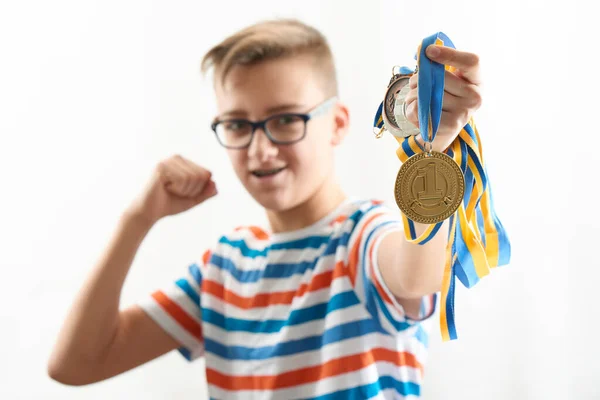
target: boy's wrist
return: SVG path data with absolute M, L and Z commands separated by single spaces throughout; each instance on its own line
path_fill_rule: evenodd
M 149 218 L 138 210 L 133 208 L 127 208 L 121 217 L 121 223 L 125 225 L 134 227 L 145 231 L 149 231 L 154 225 L 158 221 Z

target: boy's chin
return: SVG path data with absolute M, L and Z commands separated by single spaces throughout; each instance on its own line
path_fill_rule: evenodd
M 267 210 L 275 212 L 282 212 L 287 210 L 293 207 L 290 201 L 286 201 L 286 200 L 277 196 L 272 196 L 263 194 L 259 194 L 256 196 L 254 196 L 255 200 L 264 208 Z
M 297 201 L 294 201 L 294 196 L 287 195 L 278 191 L 263 191 L 265 192 L 251 194 L 254 199 L 264 208 L 269 211 L 276 212 L 283 212 L 291 209 L 297 206 Z

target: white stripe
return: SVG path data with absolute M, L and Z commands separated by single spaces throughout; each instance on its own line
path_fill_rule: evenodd
M 188 296 L 186 292 L 177 285 L 173 283 L 173 286 L 168 289 L 162 291 L 168 298 L 179 306 L 196 322 L 200 325 L 201 319 L 201 311 L 197 304 Z
M 180 325 L 158 304 L 154 298 L 148 297 L 139 302 L 138 305 L 160 326 L 176 340 L 189 350 L 196 357 L 200 356 L 203 352 L 203 343 L 198 340 Z
M 284 263 L 293 263 L 312 262 L 319 257 L 323 253 L 329 243 L 327 241 L 317 248 L 293 249 L 271 249 L 269 252 L 269 262 L 273 264 Z
M 413 395 L 403 396 L 398 393 L 395 389 L 389 388 L 391 389 L 386 389 L 380 392 L 378 396 L 374 399 L 379 400 L 415 400 L 421 398 L 421 396 L 417 396 Z
M 240 248 L 231 246 L 231 245 L 224 243 L 220 243 L 217 249 L 212 254 L 229 260 L 235 265 L 237 269 L 248 270 L 264 270 L 266 264 L 267 258 L 263 256 L 251 257 L 246 257 L 242 255 Z

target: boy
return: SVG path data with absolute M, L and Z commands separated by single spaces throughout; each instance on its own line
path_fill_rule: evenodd
M 349 110 L 337 98 L 337 86 L 332 55 L 325 38 L 316 30 L 295 20 L 279 20 L 259 23 L 233 35 L 215 47 L 203 59 L 203 70 L 214 68 L 214 84 L 219 113 L 212 126 L 219 143 L 226 148 L 234 170 L 248 192 L 267 211 L 269 228 L 243 227 L 225 235 L 205 252 L 202 260 L 188 268 L 188 274 L 166 290 L 159 290 L 135 306 L 119 311 L 119 297 L 126 274 L 145 235 L 160 218 L 187 210 L 218 194 L 209 171 L 177 155 L 159 164 L 147 188 L 123 214 L 114 238 L 77 297 L 57 341 L 47 369 L 52 378 L 65 384 L 82 385 L 107 379 L 177 348 L 189 361 L 204 355 L 210 398 L 391 398 L 419 396 L 427 338 L 423 322 L 434 313 L 435 293 L 439 291 L 444 268 L 448 226 L 423 247 L 406 243 L 399 210 L 388 210 L 375 201 L 348 198 L 336 182 L 333 170 L 333 149 L 341 143 L 349 128 Z M 431 59 L 458 67 L 458 74 L 447 73 L 442 122 L 433 148 L 444 151 L 480 104 L 477 56 L 442 47 Z M 411 91 L 406 99 L 408 118 L 417 125 L 416 79 L 411 79 Z

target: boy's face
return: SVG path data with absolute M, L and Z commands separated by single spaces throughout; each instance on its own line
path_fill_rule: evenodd
M 306 124 L 306 137 L 297 143 L 285 145 L 273 144 L 262 129 L 257 129 L 249 147 L 244 149 L 228 149 L 227 151 L 237 176 L 253 198 L 269 211 L 285 211 L 302 204 L 322 189 L 327 191 L 329 184 L 333 185 L 333 148 L 340 143 L 348 128 L 348 113 L 346 107 L 338 103 L 325 114 L 311 119 Z M 236 66 L 229 72 L 223 85 L 215 85 L 219 119 L 242 118 L 255 122 L 279 113 L 307 113 L 329 97 L 325 91 L 321 76 L 316 73 L 313 58 L 306 56 L 297 56 L 246 66 Z M 273 175 L 261 176 L 264 172 L 281 170 Z

